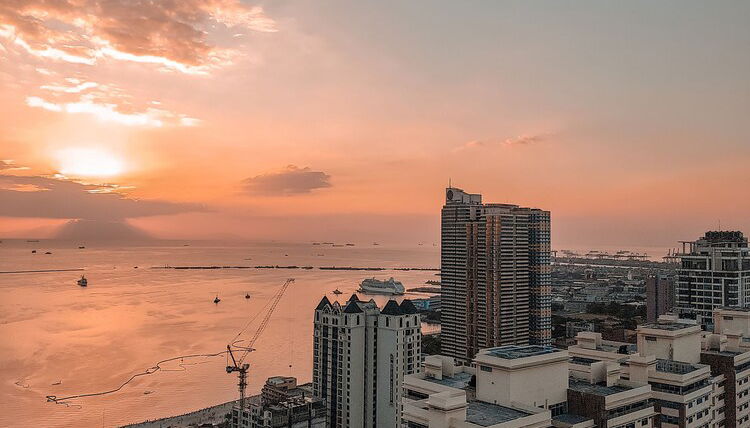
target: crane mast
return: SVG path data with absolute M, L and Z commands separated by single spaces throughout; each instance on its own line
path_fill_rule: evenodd
M 227 351 L 228 355 L 231 359 L 231 365 L 227 365 L 226 372 L 230 374 L 234 372 L 238 372 L 238 385 L 240 396 L 240 412 L 241 418 L 244 413 L 247 382 L 247 373 L 250 366 L 248 363 L 244 363 L 244 360 L 249 353 L 254 350 L 253 346 L 258 339 L 269 324 L 271 316 L 275 310 L 289 285 L 294 282 L 294 278 L 288 278 L 285 282 L 271 299 L 271 304 L 260 323 L 256 331 L 246 346 L 239 347 L 235 345 L 236 351 L 243 351 L 242 355 L 237 360 L 233 351 L 233 343 L 227 345 Z

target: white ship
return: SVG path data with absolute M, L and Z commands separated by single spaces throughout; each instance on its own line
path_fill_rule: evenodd
M 360 292 L 372 294 L 377 294 L 400 295 L 405 293 L 405 289 L 402 283 L 391 278 L 384 281 L 373 278 L 364 279 L 360 285 Z

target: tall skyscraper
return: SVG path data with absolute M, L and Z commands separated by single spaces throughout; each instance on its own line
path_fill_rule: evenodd
M 705 326 L 711 325 L 713 321 L 712 316 L 713 309 L 720 307 L 750 307 L 750 250 L 747 239 L 740 231 L 709 231 L 701 238 L 693 242 L 683 242 L 683 252 L 678 255 L 681 259 L 681 264 L 678 270 L 676 290 L 676 307 L 681 316 L 696 319 Z
M 421 358 L 421 324 L 416 308 L 408 299 L 399 304 L 392 299 L 380 310 L 373 300 L 366 302 L 359 301 L 355 294 L 345 304 L 331 303 L 325 296 L 315 310 L 314 331 L 313 390 L 315 398 L 325 399 L 328 410 L 329 426 L 337 428 L 360 427 L 401 427 L 401 392 L 403 377 L 418 371 Z
M 671 311 L 674 305 L 674 294 L 675 286 L 673 278 L 660 274 L 647 276 L 645 284 L 646 290 L 647 322 L 656 322 L 660 316 L 665 314 Z
M 448 188 L 441 216 L 441 275 L 442 289 L 441 344 L 442 353 L 465 363 L 470 362 L 479 349 L 512 344 L 535 344 L 546 345 L 551 342 L 551 320 L 550 213 L 546 211 L 507 204 L 483 204 L 481 195 L 468 193 L 456 188 Z

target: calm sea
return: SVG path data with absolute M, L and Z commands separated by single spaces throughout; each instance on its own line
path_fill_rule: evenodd
M 269 325 L 250 356 L 249 393 L 257 393 L 268 376 L 291 375 L 306 383 L 311 380 L 312 312 L 323 295 L 336 299 L 331 291 L 337 288 L 344 292 L 339 299 L 345 301 L 365 277 L 394 277 L 408 288 L 439 278 L 431 271 L 388 271 L 374 272 L 318 270 L 318 266 L 439 267 L 439 249 L 431 245 L 404 247 L 361 245 L 350 247 L 314 246 L 310 244 L 291 244 L 161 243 L 152 245 L 117 247 L 85 243 L 86 249 L 77 248 L 81 243 L 54 241 L 27 242 L 6 240 L 0 243 L 0 271 L 84 268 L 82 272 L 0 273 L 0 426 L 15 427 L 39 426 L 56 427 L 114 426 L 183 413 L 237 398 L 236 376 L 225 373 L 225 357 L 194 359 L 168 364 L 164 370 L 135 380 L 116 393 L 104 396 L 71 400 L 67 406 L 46 402 L 46 395 L 64 396 L 110 390 L 160 360 L 184 354 L 220 352 L 252 316 L 256 315 L 288 277 L 296 279 L 281 301 Z M 151 269 L 166 266 L 230 265 L 235 266 L 281 265 L 316 266 L 313 270 L 255 269 L 186 270 Z M 75 284 L 82 273 L 90 280 L 86 289 Z M 374 299 L 382 305 L 388 298 L 380 295 Z M 222 299 L 218 306 L 212 302 L 216 294 Z M 244 337 L 252 335 L 256 322 Z M 406 297 L 425 297 L 415 294 Z

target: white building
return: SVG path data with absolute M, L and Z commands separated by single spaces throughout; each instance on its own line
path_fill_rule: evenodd
M 374 301 L 362 302 L 354 295 L 343 305 L 323 298 L 315 310 L 314 328 L 313 388 L 314 397 L 326 400 L 330 427 L 401 427 L 401 391 L 403 376 L 418 372 L 421 355 L 421 332 L 419 315 L 411 302 L 405 299 L 400 305 L 392 299 L 380 310 Z

